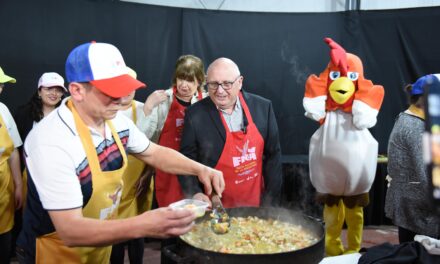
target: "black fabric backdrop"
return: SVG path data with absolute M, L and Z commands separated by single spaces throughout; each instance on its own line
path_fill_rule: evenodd
M 323 41 L 323 37 L 331 37 L 342 45 L 349 52 L 356 54 L 363 60 L 366 77 L 375 83 L 385 85 L 385 101 L 379 115 L 377 125 L 370 130 L 380 144 L 380 153 L 386 153 L 387 141 L 396 115 L 406 108 L 406 100 L 402 89 L 405 84 L 424 74 L 440 72 L 440 38 L 437 31 L 440 15 L 440 7 L 383 11 L 356 11 L 332 13 L 258 13 L 199 10 L 163 7 L 111 1 L 59 0 L 0 0 L 0 65 L 6 73 L 17 78 L 17 84 L 8 84 L 0 98 L 12 111 L 29 99 L 36 88 L 39 76 L 45 71 L 56 71 L 64 76 L 64 62 L 69 52 L 78 45 L 92 40 L 114 44 L 120 49 L 128 65 L 137 71 L 139 79 L 147 83 L 149 88 L 138 92 L 136 98 L 142 101 L 155 89 L 163 89 L 169 87 L 175 61 L 181 54 L 193 54 L 202 58 L 206 65 L 218 57 L 229 57 L 237 63 L 244 77 L 244 89 L 272 100 L 280 129 L 282 151 L 286 161 L 293 155 L 307 154 L 309 139 L 318 126 L 312 121 L 305 118 L 302 103 L 305 79 L 312 73 L 319 74 L 329 61 L 329 49 Z

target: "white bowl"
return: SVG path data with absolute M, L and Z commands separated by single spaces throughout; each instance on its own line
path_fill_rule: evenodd
M 192 199 L 184 199 L 169 205 L 173 210 L 177 210 L 188 209 L 194 211 L 197 217 L 201 217 L 204 216 L 206 208 L 210 205 L 208 203 L 203 201 Z

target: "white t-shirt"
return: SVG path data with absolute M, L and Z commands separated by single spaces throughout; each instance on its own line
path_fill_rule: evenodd
M 57 210 L 79 208 L 83 206 L 83 198 L 82 187 L 91 181 L 90 177 L 85 177 L 90 173 L 84 149 L 76 129 L 72 113 L 66 106 L 66 98 L 60 106 L 39 122 L 31 131 L 27 137 L 24 148 L 27 167 L 31 178 L 34 184 L 43 208 L 47 210 Z M 146 150 L 150 143 L 147 137 L 137 128 L 133 122 L 119 112 L 116 117 L 111 121 L 120 137 L 127 153 L 140 153 Z M 98 153 L 103 153 L 107 147 L 115 144 L 109 127 L 105 125 L 105 139 L 95 130 L 91 129 L 92 140 Z M 110 159 L 116 155 L 109 155 Z M 118 159 L 121 156 L 116 154 Z
M 0 114 L 2 118 L 5 123 L 6 127 L 15 147 L 16 148 L 21 146 L 22 145 L 22 141 L 19 134 L 16 124 L 10 112 L 7 107 L 7 106 L 0 102 Z

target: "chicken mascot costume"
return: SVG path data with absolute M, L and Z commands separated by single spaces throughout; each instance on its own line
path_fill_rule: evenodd
M 319 76 L 312 75 L 306 80 L 305 95 L 303 101 L 306 116 L 320 123 L 320 128 L 311 136 L 309 151 L 310 179 L 317 192 L 317 201 L 324 203 L 324 216 L 326 234 L 325 241 L 326 256 L 333 256 L 358 252 L 361 244 L 363 228 L 363 209 L 369 202 L 368 193 L 374 180 L 377 165 L 378 143 L 373 137 L 368 130 L 376 124 L 376 118 L 383 100 L 384 90 L 382 86 L 374 85 L 371 81 L 364 78 L 362 61 L 357 56 L 346 52 L 340 45 L 329 38 L 325 38 L 325 42 L 329 45 L 331 59 L 327 67 Z M 347 240 L 348 248 L 344 249 L 340 237 L 344 222 L 347 226 Z

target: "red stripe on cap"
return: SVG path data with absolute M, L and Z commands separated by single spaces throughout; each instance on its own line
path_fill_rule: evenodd
M 92 84 L 102 92 L 107 95 L 116 98 L 120 98 L 129 95 L 133 91 L 140 88 L 146 87 L 147 85 L 133 78 L 127 74 L 107 79 L 90 81 L 91 85 Z

